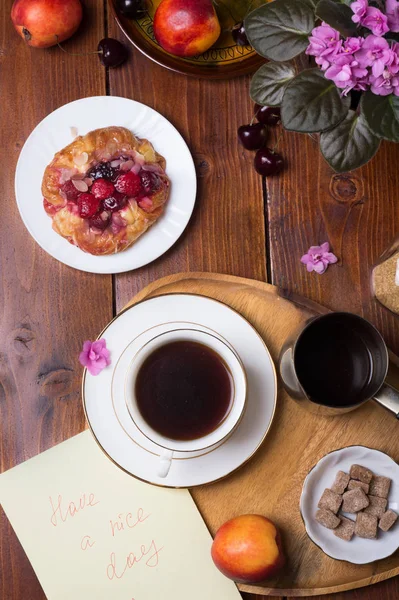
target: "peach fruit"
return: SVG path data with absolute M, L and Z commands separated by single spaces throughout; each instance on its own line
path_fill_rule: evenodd
M 264 516 L 248 514 L 239 516 L 228 521 L 221 526 L 217 532 L 214 539 L 211 552 L 213 560 L 218 569 L 226 576 L 235 581 L 243 583 L 258 583 L 274 575 L 285 563 L 279 532 L 273 522 Z

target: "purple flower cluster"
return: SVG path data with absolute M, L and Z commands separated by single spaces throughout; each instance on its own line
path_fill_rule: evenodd
M 321 26 L 314 28 L 310 37 L 306 54 L 313 56 L 328 80 L 334 81 L 335 85 L 342 90 L 344 95 L 353 89 L 363 91 L 370 89 L 374 94 L 383 96 L 391 94 L 399 95 L 399 43 L 389 41 L 383 37 L 388 31 L 399 32 L 399 0 L 386 0 L 386 14 L 374 7 L 368 5 L 368 0 L 355 0 L 350 6 L 354 14 L 351 19 L 364 29 L 370 30 L 369 34 L 364 37 L 351 37 L 344 39 L 339 32 L 323 22 Z

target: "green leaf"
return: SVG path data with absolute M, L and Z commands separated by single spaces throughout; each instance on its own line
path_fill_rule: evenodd
M 320 137 L 320 149 L 325 159 L 336 172 L 346 172 L 357 168 L 367 163 L 376 153 L 380 144 L 380 140 L 371 131 L 363 114 L 357 115 L 355 111 L 350 110 L 345 119 L 335 127 L 322 133 Z
M 369 91 L 362 95 L 361 108 L 372 132 L 379 137 L 390 141 L 399 142 L 399 97 L 392 94 L 385 96 L 378 96 Z
M 313 10 L 314 10 L 317 3 L 317 0 L 302 0 L 303 3 L 307 5 Z
M 341 33 L 345 38 L 356 34 L 356 24 L 352 21 L 353 11 L 345 4 L 333 2 L 335 0 L 321 0 L 317 3 L 315 11 L 317 16 L 322 20 Z
M 262 65 L 254 75 L 251 82 L 250 89 L 250 95 L 253 101 L 261 105 L 272 106 L 280 106 L 286 86 L 290 83 L 295 76 L 295 69 L 289 62 L 282 63 L 271 62 Z
M 271 60 L 280 61 L 290 60 L 305 50 L 308 44 L 308 38 L 314 26 L 315 19 L 314 12 L 310 6 L 302 0 L 276 0 L 260 7 L 249 14 L 244 23 L 247 36 L 252 47 L 262 56 Z
M 285 129 L 301 132 L 315 132 L 324 131 L 335 126 L 344 119 L 348 112 L 350 105 L 350 97 L 341 97 L 340 92 L 332 81 L 327 80 L 318 68 L 303 71 L 293 79 L 284 92 L 281 110 L 282 122 Z

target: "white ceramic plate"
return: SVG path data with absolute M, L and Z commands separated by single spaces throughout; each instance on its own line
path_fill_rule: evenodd
M 268 350 L 259 334 L 243 317 L 222 303 L 200 296 L 185 294 L 171 294 L 144 301 L 126 310 L 110 323 L 101 335 L 105 338 L 111 353 L 112 364 L 97 377 L 90 376 L 85 370 L 83 381 L 83 401 L 87 420 L 94 436 L 106 454 L 119 466 L 131 475 L 147 482 L 168 487 L 191 487 L 212 482 L 223 478 L 241 466 L 252 457 L 263 441 L 271 425 L 275 410 L 277 389 L 275 369 Z M 177 453 L 168 476 L 164 479 L 157 477 L 159 448 L 144 436 L 136 427 L 130 417 L 125 403 L 124 386 L 126 373 L 132 357 L 139 347 L 158 333 L 183 326 L 189 326 L 216 334 L 234 348 L 243 362 L 247 374 L 248 384 L 247 404 L 243 418 L 235 432 L 226 440 L 205 451 L 186 453 Z
M 330 453 L 323 457 L 309 473 L 306 478 L 303 487 L 300 503 L 300 509 L 308 535 L 326 554 L 333 558 L 347 561 L 356 564 L 365 564 L 388 557 L 399 548 L 399 523 L 395 524 L 389 532 L 382 532 L 379 528 L 377 540 L 369 540 L 354 536 L 350 542 L 342 540 L 334 535 L 332 530 L 327 529 L 318 523 L 314 517 L 319 499 L 326 488 L 330 488 L 334 481 L 337 471 L 341 470 L 348 473 L 352 464 L 360 464 L 370 469 L 377 475 L 389 477 L 392 481 L 388 501 L 388 507 L 398 513 L 399 505 L 399 465 L 383 452 L 362 446 L 351 446 Z M 344 514 L 354 521 L 354 515 Z
M 196 195 L 196 177 L 194 163 L 187 145 L 179 133 L 167 119 L 146 105 L 121 97 L 98 96 L 86 98 L 64 105 L 46 117 L 32 132 L 21 151 L 16 170 L 15 189 L 18 208 L 26 227 L 37 243 L 50 255 L 67 265 L 85 271 L 96 273 L 120 273 L 141 267 L 157 259 L 173 245 L 183 232 L 193 211 Z M 139 137 L 147 138 L 158 152 L 166 158 L 166 172 L 171 181 L 171 193 L 164 213 L 161 218 L 126 251 L 106 256 L 93 256 L 82 251 L 53 231 L 51 220 L 44 211 L 41 184 L 45 168 L 51 161 L 55 153 L 73 141 L 70 127 L 76 127 L 80 136 L 94 129 L 113 125 L 126 127 Z

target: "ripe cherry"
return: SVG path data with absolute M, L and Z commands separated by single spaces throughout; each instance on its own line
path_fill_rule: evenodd
M 246 46 L 250 45 L 248 40 L 243 22 L 240 22 L 235 25 L 234 26 L 232 30 L 232 36 L 236 44 L 240 46 Z
M 263 124 L 273 126 L 278 124 L 281 120 L 280 107 L 275 107 L 261 106 L 255 103 L 255 115 L 258 121 Z
M 265 145 L 267 137 L 267 130 L 265 126 L 261 123 L 256 123 L 254 124 L 243 125 L 238 128 L 238 137 L 242 145 L 248 150 L 256 150 L 263 147 Z
M 101 63 L 106 67 L 110 68 L 114 68 L 120 65 L 127 59 L 128 55 L 127 49 L 122 43 L 115 39 L 111 38 L 104 38 L 99 42 L 98 47 L 99 58 Z
M 263 176 L 269 176 L 278 174 L 282 170 L 284 166 L 284 161 L 281 155 L 275 152 L 269 148 L 265 147 L 258 150 L 255 156 L 254 163 L 255 168 L 258 173 Z
M 145 14 L 146 10 L 145 1 L 143 0 L 117 0 L 116 3 L 117 10 L 125 17 L 134 19 L 141 18 Z

